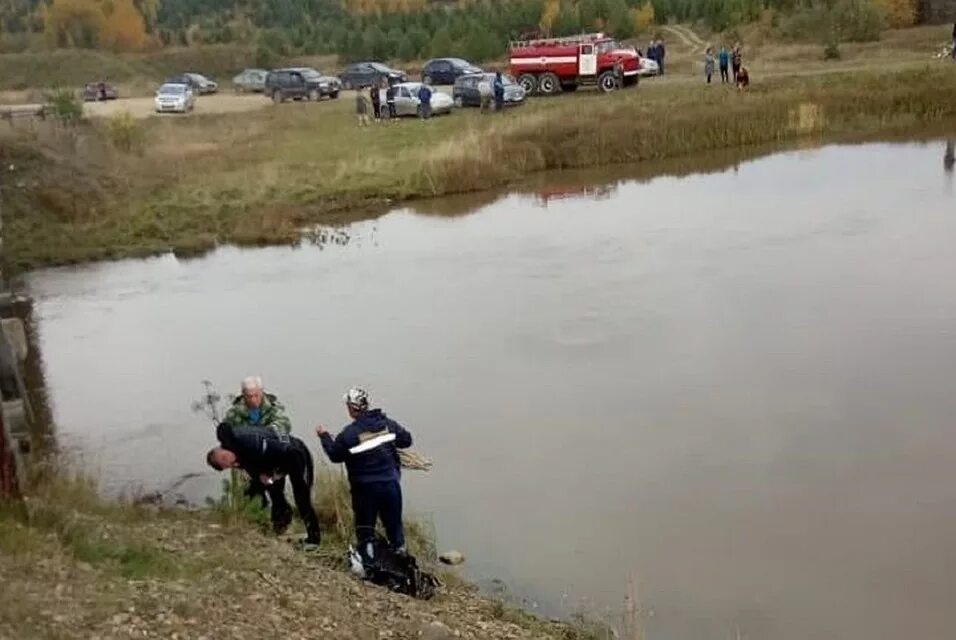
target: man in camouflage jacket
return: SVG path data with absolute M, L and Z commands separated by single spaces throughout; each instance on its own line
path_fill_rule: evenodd
M 250 427 L 265 427 L 271 429 L 280 435 L 288 435 L 291 430 L 291 424 L 284 407 L 273 394 L 264 392 L 261 377 L 251 375 L 242 381 L 241 395 L 234 400 L 223 421 L 235 428 Z M 285 532 L 292 520 L 292 510 L 285 496 L 285 478 L 278 479 L 268 486 L 264 485 L 259 478 L 252 476 L 245 493 L 249 497 L 261 497 L 263 508 L 271 501 L 271 518 L 274 530 L 278 533 Z M 268 502 L 265 495 L 269 496 Z

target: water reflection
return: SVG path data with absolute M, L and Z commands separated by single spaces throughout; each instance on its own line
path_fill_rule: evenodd
M 943 160 L 944 168 L 947 173 L 953 173 L 954 164 L 956 164 L 956 143 L 952 140 L 948 140 L 946 143 L 946 147 Z

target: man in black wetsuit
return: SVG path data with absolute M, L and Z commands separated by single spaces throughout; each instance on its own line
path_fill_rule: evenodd
M 281 482 L 283 476 L 288 476 L 298 511 L 305 524 L 307 535 L 304 543 L 318 545 L 320 541 L 320 526 L 311 501 L 311 492 L 314 479 L 313 459 L 305 444 L 296 437 L 277 433 L 274 429 L 252 426 L 235 427 L 225 422 L 217 426 L 217 438 L 221 444 L 207 453 L 207 464 L 219 471 L 229 468 L 240 468 L 269 487 Z M 276 515 L 289 512 L 290 508 L 283 491 L 270 492 L 274 521 Z

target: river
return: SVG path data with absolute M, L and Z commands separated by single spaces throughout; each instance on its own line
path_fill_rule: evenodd
M 466 552 L 468 575 L 488 586 L 492 580 L 548 616 L 584 611 L 617 624 L 628 580 L 636 582 L 649 640 L 759 639 L 948 640 L 956 636 L 956 195 L 941 142 L 812 148 L 706 166 L 708 172 L 630 179 L 627 168 L 558 176 L 518 193 L 420 204 L 349 226 L 300 247 L 222 248 L 199 259 L 155 258 L 40 271 L 26 276 L 60 446 L 78 453 L 111 493 L 165 488 L 187 473 L 201 473 L 181 488 L 193 500 L 217 491 L 219 481 L 203 464 L 212 436 L 210 423 L 190 409 L 205 378 L 234 393 L 242 376 L 259 373 L 290 409 L 296 431 L 318 453 L 313 424 L 343 425 L 342 393 L 352 384 L 367 386 L 374 401 L 413 431 L 418 449 L 436 461 L 431 473 L 406 472 L 405 492 L 412 511 L 433 519 L 442 545 Z

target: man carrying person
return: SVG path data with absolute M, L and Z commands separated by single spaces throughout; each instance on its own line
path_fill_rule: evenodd
M 307 535 L 303 542 L 307 544 L 319 545 L 321 539 L 319 522 L 312 505 L 311 496 L 314 479 L 313 459 L 305 444 L 296 437 L 279 433 L 267 427 L 251 426 L 238 427 L 224 421 L 217 426 L 217 435 L 220 445 L 207 452 L 207 462 L 213 469 L 220 471 L 231 468 L 240 468 L 267 488 L 272 502 L 272 520 L 275 527 L 278 517 L 291 517 L 291 509 L 284 495 L 285 476 L 289 477 L 297 509 L 305 524 Z
M 346 408 L 352 421 L 334 439 L 323 425 L 316 426 L 316 432 L 330 461 L 334 463 L 345 463 L 350 483 L 357 541 L 360 547 L 374 539 L 376 522 L 380 517 L 391 549 L 402 552 L 406 549 L 402 520 L 403 503 L 400 482 L 400 466 L 398 450 L 412 446 L 412 436 L 406 429 L 386 416 L 380 409 L 370 409 L 367 391 L 352 387 L 345 396 Z
M 291 424 L 283 406 L 274 394 L 264 392 L 262 380 L 259 376 L 249 376 L 241 382 L 241 395 L 237 397 L 225 415 L 223 421 L 234 427 L 264 427 L 272 430 L 278 435 L 288 435 L 291 430 Z M 263 484 L 256 475 L 250 474 L 250 481 L 245 493 L 250 498 L 261 497 L 263 507 L 267 505 L 266 494 L 268 494 L 272 504 L 272 521 L 276 533 L 282 533 L 291 522 L 292 514 L 284 495 L 285 481 L 281 480 L 268 486 Z

